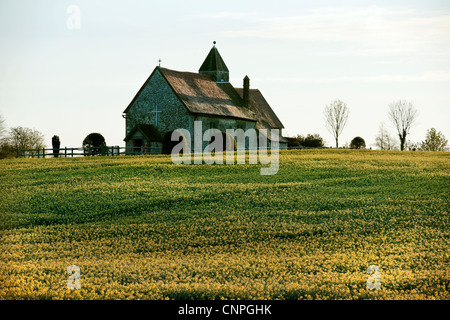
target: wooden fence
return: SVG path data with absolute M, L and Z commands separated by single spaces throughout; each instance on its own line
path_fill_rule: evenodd
M 161 154 L 161 148 L 155 147 L 130 147 L 108 146 L 101 147 L 97 147 L 61 148 L 22 149 L 20 149 L 19 157 L 41 158 L 58 157 L 69 157 L 92 156 L 108 156 L 131 155 L 136 155 Z M 300 147 L 279 148 L 280 150 L 303 149 L 327 149 L 328 147 Z M 260 147 L 255 150 L 265 150 L 263 149 L 271 150 L 270 146 L 264 148 Z
M 92 156 L 108 156 L 131 155 L 136 155 L 155 154 L 160 153 L 160 148 L 156 147 L 130 147 L 108 146 L 104 146 L 103 147 L 99 147 L 59 148 L 52 148 L 30 149 L 20 149 L 19 157 L 24 157 L 39 158 L 60 157 L 69 157 Z

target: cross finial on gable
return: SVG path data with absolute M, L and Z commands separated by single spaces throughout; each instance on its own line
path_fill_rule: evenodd
M 159 66 L 160 68 L 161 64 L 162 60 L 160 59 L 158 60 Z

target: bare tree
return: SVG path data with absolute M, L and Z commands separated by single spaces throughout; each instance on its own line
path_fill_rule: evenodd
M 331 104 L 326 106 L 324 111 L 324 115 L 327 129 L 332 133 L 335 139 L 336 143 L 336 148 L 338 148 L 338 139 L 344 128 L 348 120 L 349 110 L 347 106 L 343 101 L 339 100 L 335 100 L 331 102 Z
M 20 127 L 10 128 L 9 137 L 6 137 L 5 139 L 7 143 L 14 152 L 17 158 L 19 155 L 21 149 L 40 149 L 45 147 L 44 136 L 41 132 L 33 129 Z M 27 152 L 30 154 L 34 154 L 36 152 Z
M 395 126 L 397 130 L 400 142 L 400 151 L 405 149 L 406 138 L 411 128 L 415 122 L 417 118 L 417 110 L 413 107 L 412 103 L 404 100 L 399 100 L 394 102 L 389 105 L 389 117 L 392 122 Z
M 381 123 L 379 127 L 379 130 L 378 134 L 375 139 L 375 145 L 381 150 L 394 150 L 398 148 L 398 147 L 395 142 L 395 137 L 392 136 L 390 132 L 388 132 L 384 124 L 385 123 Z

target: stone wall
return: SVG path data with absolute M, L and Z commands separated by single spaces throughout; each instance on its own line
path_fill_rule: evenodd
M 193 117 L 179 100 L 157 68 L 153 75 L 149 80 L 127 113 L 126 122 L 126 135 L 136 124 L 144 124 L 155 125 L 162 137 L 167 133 L 179 128 L 183 128 L 192 131 Z M 158 122 L 156 126 L 156 113 L 154 111 L 157 105 L 158 111 Z

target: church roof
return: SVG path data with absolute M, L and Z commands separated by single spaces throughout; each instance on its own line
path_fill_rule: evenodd
M 229 71 L 217 49 L 215 46 L 215 41 L 213 47 L 210 51 L 200 68 L 198 72 L 219 71 L 224 71 L 229 72 Z
M 242 88 L 234 88 L 230 83 L 226 82 L 219 83 L 214 80 L 212 75 L 187 72 L 176 71 L 160 67 L 156 67 L 155 69 L 125 110 L 126 114 L 155 72 L 159 71 L 178 98 L 191 113 L 211 116 L 235 118 L 257 122 L 257 129 L 268 128 L 283 129 L 283 125 L 258 89 L 250 89 L 249 100 L 249 107 L 244 106 Z
M 146 140 L 153 141 L 162 141 L 162 138 L 157 129 L 152 125 L 142 124 L 138 124 L 130 130 L 130 131 L 124 139 L 124 141 L 128 142 L 135 134 L 138 131 L 140 131 Z
M 230 83 L 218 83 L 214 81 L 211 75 L 200 74 L 196 73 L 175 71 L 163 68 L 159 68 L 160 71 L 180 100 L 191 113 L 198 114 L 237 118 L 256 121 L 255 116 L 249 109 L 242 106 L 242 99 Z
M 258 120 L 263 126 L 261 127 L 267 127 L 267 125 L 272 128 L 280 129 L 285 128 L 261 93 L 258 89 L 249 89 L 249 108 L 255 115 Z M 243 98 L 243 94 L 244 88 L 236 88 L 237 93 Z

